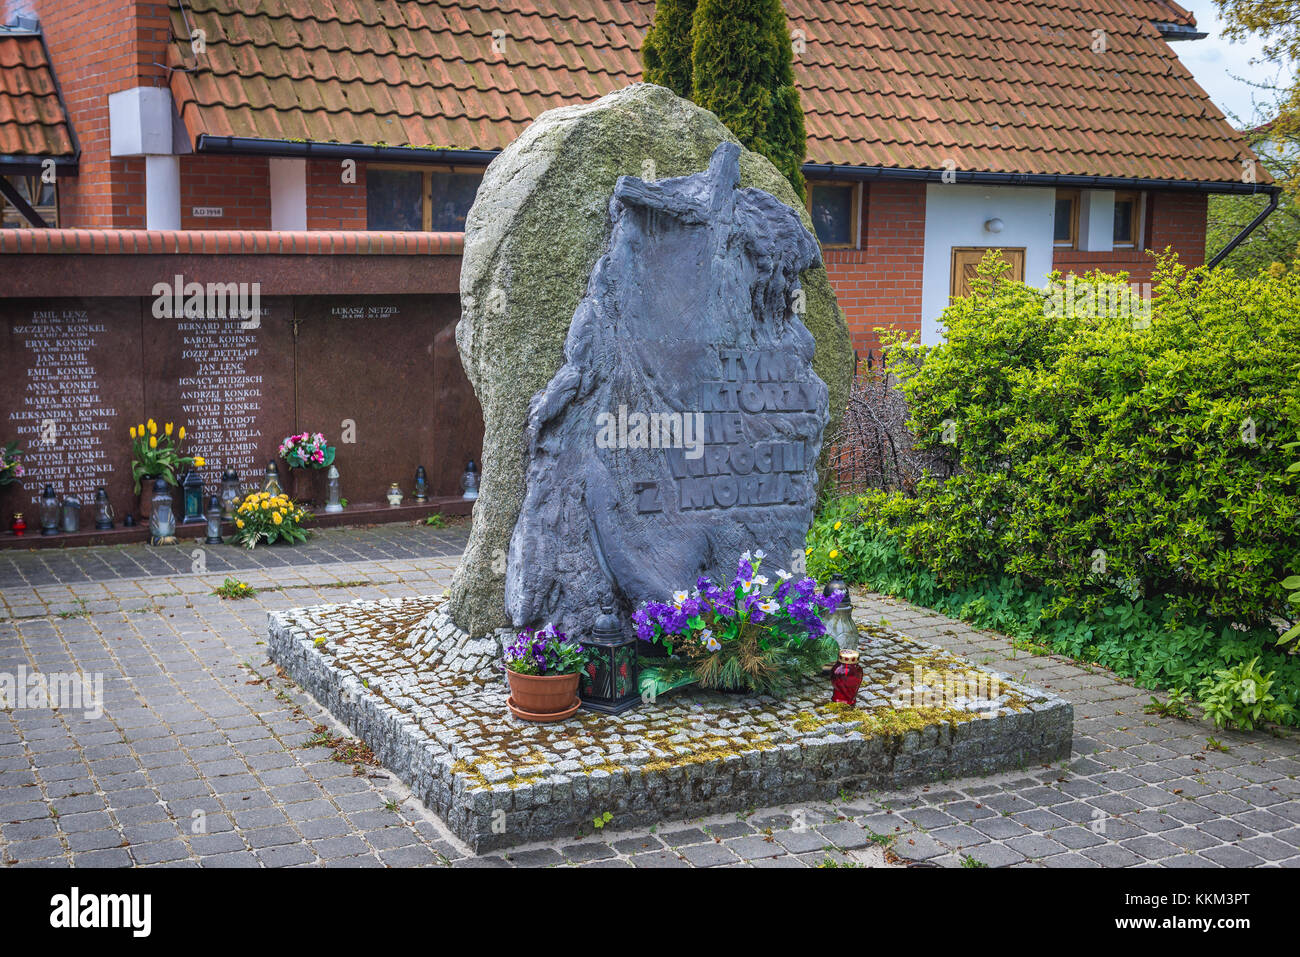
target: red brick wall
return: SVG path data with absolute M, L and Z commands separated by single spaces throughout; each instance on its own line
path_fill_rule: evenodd
M 900 328 L 919 339 L 925 220 L 925 186 L 921 183 L 865 182 L 861 249 L 831 249 L 824 252 L 828 274 L 846 317 L 854 347 L 865 365 L 868 349 L 878 356 L 880 347 L 876 327 Z
M 78 177 L 62 176 L 58 184 L 61 226 L 124 227 L 143 225 L 143 159 L 109 159 L 108 95 L 144 82 L 163 82 L 165 72 L 151 65 L 158 30 L 166 31 L 165 5 L 139 3 L 146 17 L 138 20 L 136 0 L 17 0 L 6 5 L 8 15 L 26 14 L 38 17 L 82 152 Z
M 1057 249 L 1053 258 L 1054 268 L 1064 273 L 1082 274 L 1095 269 L 1111 272 L 1127 272 L 1132 282 L 1141 283 L 1150 281 L 1155 261 L 1145 250 L 1163 251 L 1166 246 L 1171 246 L 1184 264 L 1195 266 L 1204 263 L 1207 216 L 1207 195 L 1199 193 L 1156 192 L 1148 194 L 1142 249 L 1116 250 L 1108 253 Z
M 269 162 L 265 157 L 215 156 L 189 155 L 180 157 L 181 187 L 181 226 L 186 229 L 271 229 Z M 221 218 L 195 218 L 191 210 L 196 207 L 222 207 L 224 214 Z
M 312 230 L 346 230 L 367 228 L 365 162 L 356 162 L 356 180 L 354 184 L 343 183 L 342 160 L 309 160 L 307 164 L 307 229 Z

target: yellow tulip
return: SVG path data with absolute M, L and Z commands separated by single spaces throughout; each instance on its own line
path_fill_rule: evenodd
M 136 430 L 134 426 L 129 428 L 130 436 L 133 440 L 137 437 Z
M 157 430 L 157 426 L 155 421 L 151 417 L 147 423 L 150 434 L 156 434 Z
M 181 426 L 178 431 L 178 440 L 184 440 L 186 433 L 186 428 L 183 426 Z
M 151 435 L 149 441 L 149 445 L 151 449 L 157 449 L 157 439 L 155 435 Z
M 268 501 L 264 501 L 261 503 L 261 507 L 263 510 L 267 510 L 271 508 L 271 503 Z
M 282 524 L 283 519 L 281 513 L 275 512 L 272 517 L 274 524 L 278 525 Z
M 194 466 L 200 468 L 204 467 L 205 461 L 202 456 L 194 456 Z
M 242 519 L 237 519 L 235 523 L 238 528 L 242 529 L 246 525 Z
M 166 435 L 171 436 L 173 432 L 173 423 L 169 422 L 165 424 L 164 430 Z
M 145 425 L 142 423 L 137 426 L 137 430 L 140 436 L 143 437 L 146 430 Z

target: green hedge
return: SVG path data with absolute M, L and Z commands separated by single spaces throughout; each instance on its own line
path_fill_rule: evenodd
M 1300 277 L 1291 275 L 1238 278 L 1225 271 L 1185 270 L 1171 255 L 1159 263 L 1149 310 L 1116 294 L 1123 280 L 1094 275 L 1070 288 L 1064 305 L 1029 287 L 1001 279 L 993 261 L 984 264 L 975 294 L 946 310 L 947 342 L 927 350 L 895 346 L 889 368 L 902 380 L 919 446 L 950 452 L 957 472 L 947 479 L 925 478 L 912 496 L 880 493 L 833 503 L 810 532 L 812 573 L 838 568 L 851 578 L 1000 630 L 1048 641 L 1055 649 L 1112 667 L 1149 685 L 1190 688 L 1214 669 L 1257 656 L 1284 676 L 1273 692 L 1296 704 L 1300 665 L 1277 650 L 1275 621 L 1296 615 L 1280 582 L 1300 564 L 1300 508 L 1287 449 L 1300 427 Z

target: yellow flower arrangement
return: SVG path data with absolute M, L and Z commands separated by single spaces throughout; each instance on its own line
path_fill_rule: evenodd
M 136 493 L 140 491 L 146 479 L 162 478 L 170 485 L 178 485 L 178 475 L 184 467 L 202 468 L 206 463 L 202 456 L 186 456 L 180 452 L 180 442 L 185 438 L 186 430 L 183 426 L 177 430 L 172 422 L 165 423 L 160 433 L 157 422 L 153 418 L 128 429 L 132 443 L 132 472 Z
M 281 540 L 296 543 L 307 540 L 307 532 L 300 526 L 303 521 L 312 516 L 283 493 L 274 495 L 264 492 L 253 492 L 237 506 L 236 531 L 235 539 L 250 549 L 263 542 L 271 543 Z

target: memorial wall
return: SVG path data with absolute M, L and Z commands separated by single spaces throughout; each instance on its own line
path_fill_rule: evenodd
M 428 470 L 432 495 L 457 495 L 466 460 L 480 457 L 482 414 L 462 370 L 453 337 L 460 304 L 452 295 L 356 296 L 263 297 L 247 317 L 216 309 L 160 308 L 156 298 L 94 298 L 12 299 L 0 301 L 0 443 L 17 440 L 27 472 L 20 485 L 0 489 L 0 524 L 7 528 L 13 512 L 23 511 L 33 531 L 37 500 L 46 483 L 83 501 L 83 527 L 90 527 L 95 488 L 104 486 L 119 517 L 136 510 L 130 464 L 129 427 L 150 419 L 187 426 L 183 453 L 203 455 L 205 488 L 214 489 L 224 470 L 235 469 L 243 482 L 260 482 L 268 461 L 276 458 L 284 481 L 289 470 L 276 453 L 282 438 L 297 431 L 321 431 L 336 448 L 344 495 L 350 504 L 381 503 L 391 482 L 398 482 L 409 497 L 416 467 Z

